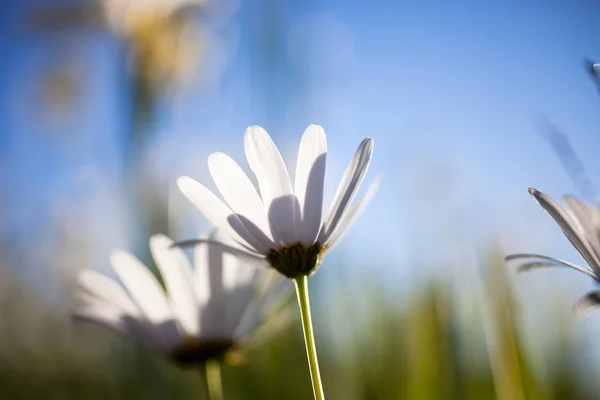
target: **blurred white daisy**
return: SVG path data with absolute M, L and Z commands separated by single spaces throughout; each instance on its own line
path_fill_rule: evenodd
M 155 94 L 165 89 L 179 88 L 196 76 L 200 66 L 206 57 L 205 53 L 208 37 L 202 33 L 197 18 L 195 21 L 193 11 L 207 7 L 207 0 L 101 0 L 104 20 L 109 29 L 123 39 L 127 46 L 131 71 L 145 91 Z
M 572 196 L 563 196 L 567 207 L 566 209 L 549 196 L 531 187 L 529 191 L 534 198 L 555 221 L 563 232 L 587 263 L 589 267 L 583 267 L 567 261 L 537 254 L 515 254 L 508 256 L 506 260 L 526 260 L 519 267 L 520 272 L 536 268 L 557 266 L 572 268 L 585 274 L 600 282 L 600 208 L 592 209 L 583 202 Z M 596 309 L 600 304 L 600 291 L 594 291 L 589 293 L 577 302 L 575 306 L 575 312 L 580 315 L 584 315 Z
M 327 148 L 325 132 L 321 126 L 310 125 L 304 133 L 299 147 L 294 185 L 279 151 L 266 131 L 258 126 L 249 127 L 245 133 L 245 151 L 248 163 L 258 182 L 258 190 L 236 162 L 224 153 L 218 152 L 211 154 L 208 159 L 210 172 L 218 189 L 226 202 L 222 201 L 206 187 L 189 177 L 180 177 L 177 184 L 185 196 L 195 204 L 216 227 L 229 235 L 250 255 L 266 258 L 270 266 L 289 278 L 310 275 L 316 271 L 326 251 L 336 244 L 367 203 L 376 189 L 376 185 L 372 185 L 362 198 L 352 203 L 370 163 L 374 142 L 370 137 L 363 140 L 346 170 L 327 214 L 323 216 L 323 198 Z
M 111 253 L 111 262 L 115 272 L 123 286 L 106 276 L 91 270 L 82 271 L 79 278 L 81 303 L 73 315 L 76 319 L 98 324 L 130 336 L 146 347 L 181 364 L 200 364 L 212 360 L 219 360 L 271 335 L 287 325 L 288 314 L 285 308 L 279 307 L 291 288 L 284 284 L 285 280 L 263 268 L 251 265 L 244 265 L 235 257 L 207 244 L 199 244 L 195 250 L 194 270 L 183 250 L 172 247 L 172 240 L 163 235 L 155 235 L 150 240 L 151 253 L 164 282 L 165 290 L 147 267 L 128 252 L 118 250 Z M 280 311 L 274 318 L 265 319 L 266 314 L 271 312 L 274 308 Z
M 124 35 L 129 35 L 133 34 L 141 21 L 145 20 L 156 19 L 171 17 L 180 10 L 190 7 L 202 6 L 206 4 L 208 0 L 101 0 L 102 8 L 107 21 L 113 30 Z

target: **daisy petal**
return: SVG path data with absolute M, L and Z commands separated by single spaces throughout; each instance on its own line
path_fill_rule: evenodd
M 211 262 L 221 262 L 218 260 L 211 260 L 209 252 L 209 245 L 207 242 L 211 240 L 210 237 L 202 237 L 200 242 L 194 249 L 194 264 L 195 268 L 194 275 L 195 288 L 199 306 L 201 310 L 205 307 L 211 296 L 210 271 L 211 268 L 220 268 L 218 265 L 212 266 Z
M 554 200 L 545 194 L 530 187 L 529 192 L 534 198 L 555 221 L 559 226 L 563 232 L 580 253 L 593 270 L 597 273 L 600 271 L 600 264 L 589 244 L 585 238 L 585 233 L 579 223 L 574 219 Z
M 368 168 L 370 162 L 374 144 L 373 139 L 367 137 L 359 146 L 352 160 L 348 166 L 341 182 L 334 197 L 333 202 L 318 238 L 318 242 L 323 243 L 327 242 L 331 235 L 335 230 L 347 208 L 355 195 L 357 190 L 361 183 Z
M 80 307 L 72 313 L 72 319 L 80 321 L 95 324 L 121 333 L 125 331 L 122 320 L 125 314 L 115 306 L 109 304 L 105 302 L 90 302 Z
M 295 184 L 295 193 L 301 214 L 296 216 L 296 229 L 299 240 L 305 243 L 313 243 L 317 237 L 321 226 L 323 201 L 324 182 L 326 166 L 327 145 L 325 133 L 322 127 L 315 125 L 310 125 L 304 132 L 300 145 L 296 167 Z
M 224 322 L 227 332 L 234 332 L 245 312 L 255 298 L 255 279 L 257 278 L 259 270 L 254 266 L 250 265 L 243 265 L 236 259 L 231 256 L 223 259 L 223 286 L 226 292 L 227 299 L 224 299 L 222 306 L 224 310 Z
M 117 250 L 112 252 L 111 257 L 111 262 L 115 271 L 133 299 L 150 322 L 156 324 L 172 318 L 172 314 L 163 291 L 155 278 L 147 268 L 135 257 L 124 251 Z
M 252 332 L 264 319 L 268 315 L 281 312 L 281 306 L 286 302 L 293 290 L 293 286 L 289 285 L 288 279 L 283 279 L 281 275 L 277 275 L 273 280 L 269 280 L 264 292 L 258 297 L 251 300 L 240 318 L 234 336 L 243 341 L 248 340 Z
M 198 324 L 197 303 L 195 294 L 192 285 L 192 277 L 191 266 L 188 259 L 183 251 L 177 248 L 171 248 L 173 241 L 164 235 L 153 235 L 150 240 L 150 249 L 154 260 L 164 280 L 170 302 L 174 313 L 177 318 L 186 332 L 191 335 L 196 335 L 198 332 Z
M 510 255 L 504 258 L 507 261 L 531 259 L 532 261 L 523 264 L 518 267 L 519 272 L 524 272 L 532 269 L 544 267 L 552 267 L 556 266 L 561 267 L 566 267 L 574 269 L 587 275 L 596 280 L 599 280 L 594 271 L 567 261 L 538 254 L 521 253 Z
M 347 212 L 342 217 L 339 223 L 325 244 L 328 249 L 332 248 L 352 225 L 368 204 L 379 188 L 381 181 L 381 177 L 378 176 L 369 186 L 364 195 L 357 201 L 350 205 Z
M 224 231 L 239 243 L 253 248 L 262 253 L 268 251 L 268 249 L 252 237 L 240 219 L 232 212 L 230 208 L 226 205 L 208 189 L 203 185 L 191 178 L 183 176 L 177 180 L 177 184 L 182 192 L 193 204 L 197 206 L 210 222 L 216 227 Z
M 564 196 L 565 202 L 577 221 L 584 231 L 586 235 L 586 239 L 590 242 L 591 246 L 590 247 L 597 259 L 600 259 L 600 254 L 597 253 L 600 249 L 600 239 L 597 234 L 594 215 L 587 205 L 578 199 L 572 196 Z
M 227 244 L 207 238 L 200 238 L 196 239 L 189 239 L 173 243 L 171 247 L 177 247 L 182 248 L 195 247 L 202 244 L 207 244 L 211 246 L 216 246 L 226 253 L 231 254 L 245 261 L 253 263 L 265 264 L 265 256 L 262 255 L 248 248 L 241 247 L 238 243 L 232 244 Z
M 587 294 L 579 300 L 577 302 L 574 307 L 574 311 L 577 316 L 582 317 L 587 315 L 596 310 L 600 307 L 600 291 L 595 291 Z
M 266 211 L 261 199 L 251 181 L 235 161 L 225 154 L 220 152 L 217 152 L 210 155 L 208 159 L 209 169 L 217 187 L 233 212 L 237 213 L 244 225 L 251 235 L 262 239 L 264 246 L 271 248 L 274 246 Z M 252 223 L 247 224 L 245 219 Z
M 95 271 L 89 270 L 83 270 L 79 276 L 79 282 L 84 290 L 93 296 L 112 304 L 124 313 L 138 318 L 141 314 L 139 309 L 134 303 L 124 289 L 117 283 L 111 279 Z
M 201 306 L 205 305 L 211 297 L 217 297 L 224 291 L 223 282 L 223 268 L 224 260 L 229 259 L 238 260 L 247 257 L 255 262 L 259 260 L 264 262 L 264 257 L 258 257 L 247 253 L 237 247 L 233 241 L 228 237 L 218 230 L 214 230 L 208 237 L 203 238 L 201 242 L 195 249 L 194 259 L 195 263 L 195 274 L 196 290 Z
M 266 131 L 261 126 L 252 126 L 246 130 L 244 139 L 245 151 L 248 162 L 257 179 L 260 190 L 260 194 L 266 210 L 270 213 L 270 209 L 274 200 L 278 199 L 278 217 L 269 219 L 271 228 L 277 236 L 275 240 L 283 243 L 296 241 L 296 237 L 293 220 L 295 211 L 292 187 L 288 172 L 281 154 Z

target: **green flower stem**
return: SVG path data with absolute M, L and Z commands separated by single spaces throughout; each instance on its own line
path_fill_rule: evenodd
M 207 399 L 212 400 L 224 400 L 222 385 L 221 370 L 221 366 L 219 361 L 213 360 L 207 360 L 202 366 L 202 370 L 204 377 L 205 384 L 207 396 Z
M 307 354 L 311 379 L 313 388 L 313 393 L 316 400 L 323 400 L 325 399 L 322 386 L 318 363 L 317 354 L 314 338 L 311 316 L 308 289 L 307 276 L 303 275 L 294 279 L 301 316 Z

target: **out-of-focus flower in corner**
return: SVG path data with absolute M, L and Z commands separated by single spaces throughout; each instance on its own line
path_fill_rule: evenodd
M 123 286 L 104 275 L 91 270 L 82 271 L 79 278 L 81 303 L 73 314 L 76 320 L 94 323 L 130 336 L 141 344 L 181 365 L 203 365 L 211 361 L 236 361 L 245 349 L 261 343 L 286 327 L 290 321 L 290 314 L 285 302 L 291 289 L 282 278 L 258 266 L 248 264 L 214 246 L 200 244 L 195 248 L 194 269 L 183 251 L 172 247 L 172 240 L 163 235 L 155 235 L 150 240 L 151 253 L 164 282 L 165 290 L 148 268 L 132 255 L 124 251 L 116 250 L 111 255 L 112 266 Z M 210 240 L 228 240 L 212 234 Z
M 264 257 L 272 268 L 289 278 L 311 275 L 317 270 L 325 253 L 339 241 L 371 198 L 378 185 L 373 183 L 363 197 L 353 204 L 354 199 L 370 163 L 374 142 L 371 138 L 364 139 L 358 148 L 339 185 L 328 213 L 323 217 L 323 198 L 327 148 L 325 132 L 321 126 L 309 125 L 301 140 L 296 167 L 295 182 L 293 186 L 282 156 L 266 131 L 258 126 L 247 128 L 245 135 L 245 151 L 248 162 L 258 182 L 259 190 L 255 188 L 250 179 L 233 159 L 221 152 L 212 153 L 208 159 L 210 172 L 226 204 L 202 184 L 189 177 L 179 177 L 178 187 L 188 199 L 199 208 L 214 225 L 232 237 L 243 249 L 243 253 L 253 257 Z
M 114 32 L 124 38 L 129 47 L 130 65 L 134 74 L 146 90 L 156 91 L 183 84 L 195 75 L 199 60 L 204 56 L 202 52 L 205 47 L 202 42 L 203 38 L 196 29 L 191 18 L 193 10 L 206 6 L 208 0 L 101 0 L 102 10 L 108 27 Z
M 564 200 L 567 205 L 566 209 L 549 196 L 531 187 L 529 191 L 534 198 L 554 220 L 562 231 L 585 260 L 589 267 L 583 267 L 564 260 L 537 254 L 522 253 L 506 256 L 507 261 L 516 260 L 525 261 L 518 266 L 520 272 L 538 268 L 555 266 L 572 268 L 585 274 L 600 282 L 600 208 L 592 209 L 582 201 L 572 196 L 564 196 Z M 596 309 L 600 306 L 600 291 L 594 291 L 587 294 L 576 303 L 574 309 L 577 314 L 583 316 Z

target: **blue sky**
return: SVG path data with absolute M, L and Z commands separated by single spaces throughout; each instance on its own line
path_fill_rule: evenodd
M 210 89 L 192 84 L 159 118 L 159 128 L 151 147 L 158 155 L 152 167 L 173 180 L 182 173 L 207 181 L 205 157 L 215 150 L 226 151 L 241 159 L 243 130 L 256 123 L 269 130 L 288 158 L 292 159 L 302 131 L 311 122 L 325 126 L 330 148 L 328 179 L 335 185 L 358 143 L 367 135 L 376 138 L 376 148 L 370 175 L 384 174 L 384 184 L 376 200 L 346 239 L 346 250 L 352 252 L 352 244 L 360 242 L 379 263 L 389 260 L 405 265 L 411 257 L 443 258 L 453 243 L 438 244 L 457 226 L 475 244 L 510 226 L 524 235 L 513 250 L 555 250 L 563 257 L 579 260 L 574 252 L 528 195 L 527 187 L 534 186 L 556 196 L 576 189 L 537 129 L 540 115 L 545 115 L 565 132 L 593 177 L 600 166 L 596 153 L 600 145 L 600 97 L 582 66 L 583 58 L 600 59 L 600 7 L 592 2 L 461 2 L 441 1 L 391 2 L 294 1 L 273 9 L 274 2 L 242 2 L 233 19 L 225 25 L 209 24 L 209 28 L 226 52 L 228 61 L 219 85 Z M 0 68 L 0 105 L 3 200 L 6 224 L 26 240 L 30 227 L 46 223 L 49 204 L 55 196 L 69 199 L 96 197 L 100 208 L 87 211 L 111 219 L 117 195 L 96 192 L 87 174 L 114 179 L 121 167 L 122 140 L 128 131 L 128 107 L 124 52 L 115 39 L 98 32 L 48 34 L 24 34 L 20 27 L 28 2 L 6 2 L 0 6 L 4 63 Z M 56 122 L 40 111 L 38 86 L 45 71 L 63 57 L 74 57 L 84 75 L 80 98 L 67 119 Z M 110 237 L 111 245 L 125 239 Z M 530 228 L 532 239 L 520 231 Z M 265 28 L 272 35 L 265 41 Z

